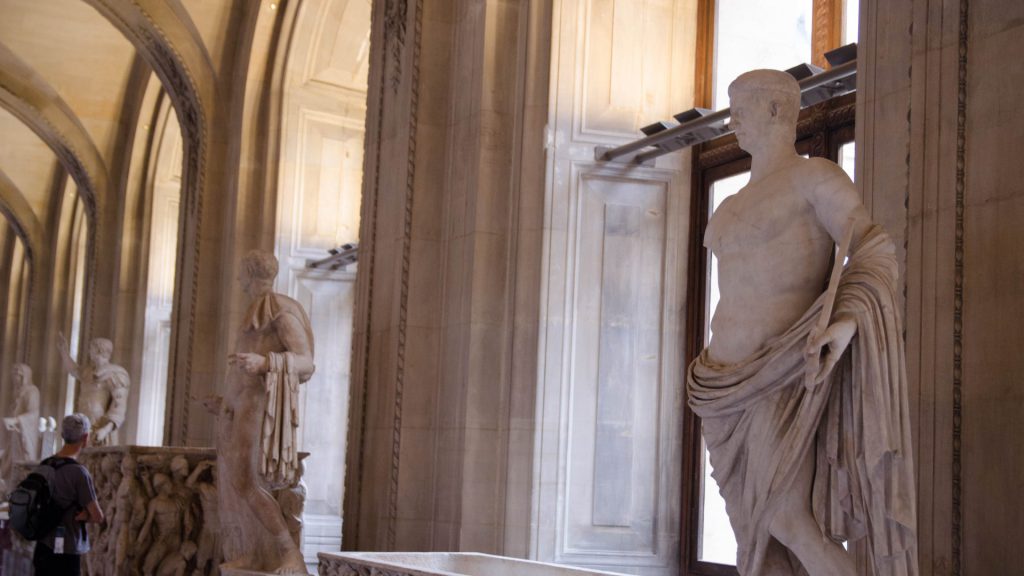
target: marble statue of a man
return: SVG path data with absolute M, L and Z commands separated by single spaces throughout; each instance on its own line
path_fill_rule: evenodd
M 68 372 L 79 381 L 80 387 L 77 403 L 77 410 L 87 415 L 93 423 L 93 432 L 90 443 L 95 446 L 110 446 L 119 444 L 118 432 L 125 420 L 130 386 L 130 378 L 126 370 L 110 361 L 113 350 L 113 342 L 104 338 L 96 338 L 91 341 L 88 352 L 89 364 L 82 367 L 71 358 L 66 339 L 60 334 L 58 342 L 58 348 Z
M 838 166 L 824 159 L 799 157 L 794 146 L 800 95 L 796 81 L 784 72 L 760 70 L 741 75 L 730 87 L 732 122 L 740 147 L 752 155 L 751 180 L 740 192 L 724 201 L 709 222 L 704 241 L 718 259 L 720 300 L 711 323 L 713 338 L 688 370 L 689 403 L 701 419 L 713 470 L 738 542 L 738 569 L 745 576 L 855 576 L 855 563 L 839 542 L 865 539 L 876 576 L 916 575 L 916 512 L 908 401 L 894 249 L 891 239 L 871 222 L 849 178 Z M 851 233 L 849 259 L 837 279 L 833 312 L 818 330 L 819 317 L 831 312 L 826 286 L 835 244 Z
M 12 416 L 3 419 L 7 435 L 7 446 L 0 463 L 0 479 L 9 480 L 14 464 L 23 461 L 36 461 L 39 457 L 39 416 L 40 404 L 39 389 L 33 384 L 31 368 L 26 364 L 13 364 L 11 372 L 16 398 Z
M 292 574 L 306 574 L 303 557 L 292 537 L 285 516 L 271 492 L 294 483 L 299 473 L 298 437 L 298 386 L 310 378 L 314 370 L 312 327 L 299 302 L 271 290 L 279 267 L 276 258 L 268 252 L 251 251 L 242 260 L 239 278 L 243 290 L 251 301 L 236 341 L 236 352 L 230 355 L 224 396 L 213 403 L 219 404 L 217 471 L 221 527 L 226 567 Z

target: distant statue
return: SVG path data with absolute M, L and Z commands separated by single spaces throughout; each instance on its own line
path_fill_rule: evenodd
M 888 235 L 871 222 L 849 177 L 831 161 L 798 156 L 793 145 L 801 91 L 787 73 L 760 70 L 741 75 L 730 87 L 732 125 L 741 148 L 752 154 L 750 183 L 722 203 L 709 222 L 704 241 L 718 259 L 720 301 L 712 319 L 710 343 L 688 369 L 689 404 L 701 419 L 710 459 L 738 544 L 738 569 L 743 576 L 856 576 L 854 560 L 839 543 L 865 539 L 875 576 L 916 576 L 916 507 L 907 388 L 894 246 Z M 835 242 L 840 245 L 834 277 L 826 291 Z
M 125 420 L 130 383 L 128 372 L 120 366 L 114 364 L 110 361 L 113 350 L 113 342 L 104 338 L 93 339 L 89 346 L 88 352 L 90 364 L 82 367 L 71 358 L 66 340 L 61 333 L 58 342 L 58 349 L 63 359 L 67 371 L 80 382 L 80 389 L 77 401 L 77 410 L 87 415 L 93 423 L 93 437 L 91 442 L 93 446 L 106 446 L 118 444 L 118 431 Z
M 294 574 L 306 574 L 304 558 L 293 539 L 284 515 L 272 492 L 294 484 L 299 475 L 298 437 L 298 387 L 313 374 L 313 332 L 308 318 L 298 301 L 271 291 L 278 269 L 277 260 L 271 253 L 253 250 L 243 258 L 239 279 L 243 290 L 251 301 L 236 342 L 236 353 L 230 355 L 225 397 L 211 400 L 208 406 L 218 411 L 218 481 L 221 528 L 232 540 L 224 543 L 226 567 Z
M 31 367 L 19 363 L 12 366 L 11 374 L 16 397 L 12 416 L 4 418 L 4 427 L 7 433 L 7 446 L 0 461 L 0 477 L 9 487 L 13 466 L 19 461 L 36 461 L 39 457 L 39 416 L 40 404 L 39 389 L 33 384 Z

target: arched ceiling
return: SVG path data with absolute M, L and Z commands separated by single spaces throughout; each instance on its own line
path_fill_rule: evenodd
M 0 38 L 19 57 L 45 79 L 74 111 L 104 157 L 109 157 L 121 116 L 127 79 L 136 52 L 129 41 L 102 16 L 80 0 L 0 0 L 0 11 L 5 17 L 0 19 Z
M 47 144 L 26 125 L 4 108 L 0 107 L 0 132 L 3 136 L 0 140 L 0 170 L 5 172 L 21 193 L 39 221 L 47 222 L 47 210 L 50 200 L 51 188 L 60 169 L 57 158 Z
M 122 120 L 125 92 L 136 51 L 128 40 L 93 9 L 80 0 L 0 0 L 0 41 L 59 95 L 78 119 L 99 152 L 105 167 L 109 170 Z M 53 184 L 60 168 L 57 157 L 47 144 L 21 121 L 6 110 L 0 110 L 0 130 L 5 136 L 0 141 L 0 167 L 21 192 L 44 228 L 50 221 L 54 199 Z

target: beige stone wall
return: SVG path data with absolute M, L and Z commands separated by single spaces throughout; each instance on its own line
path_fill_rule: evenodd
M 1024 520 L 1016 493 L 1024 460 L 1017 446 L 1024 407 L 1019 384 L 1022 369 L 1020 329 L 1024 291 L 1021 283 L 1024 203 L 1019 184 L 1023 175 L 1014 154 L 1024 123 L 1024 112 L 1019 105 L 1024 69 L 1016 55 L 1024 48 L 1023 5 L 1009 0 L 920 0 L 910 3 L 866 2 L 862 8 L 862 83 L 858 103 L 858 158 L 866 159 L 857 172 L 869 205 L 905 247 L 907 357 L 910 376 L 919 489 L 920 560 L 923 574 L 1014 574 L 1024 566 L 1012 543 Z

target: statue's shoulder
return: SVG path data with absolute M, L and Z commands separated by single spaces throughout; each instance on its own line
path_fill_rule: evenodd
M 112 363 L 107 365 L 102 369 L 96 371 L 96 381 L 107 383 L 116 388 L 128 387 L 130 378 L 126 369 L 118 365 Z
M 797 165 L 796 176 L 804 183 L 810 186 L 816 186 L 824 182 L 837 178 L 841 178 L 849 181 L 849 177 L 843 169 L 836 163 L 826 158 L 816 157 L 802 159 Z
M 279 313 L 275 315 L 275 321 L 280 320 L 285 315 L 289 315 L 297 318 L 305 325 L 309 324 L 308 316 L 300 303 L 294 299 L 286 295 L 278 293 L 274 293 L 274 299 Z

